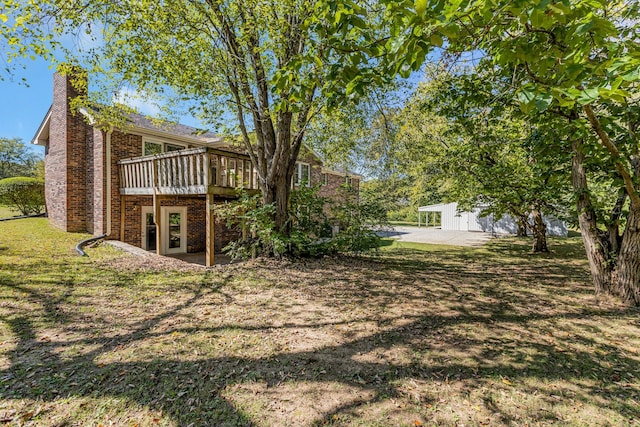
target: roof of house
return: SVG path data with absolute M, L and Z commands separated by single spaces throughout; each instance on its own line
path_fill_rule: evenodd
M 164 122 L 152 119 L 143 115 L 135 113 L 131 113 L 127 115 L 127 120 L 135 128 L 153 131 L 157 131 L 172 135 L 198 139 L 204 143 L 215 143 L 223 141 L 222 137 L 214 133 L 188 126 L 183 124 L 171 122 Z
M 201 145 L 221 147 L 236 152 L 240 149 L 232 146 L 219 135 L 179 123 L 158 120 L 141 114 L 133 113 L 126 113 L 125 118 L 130 127 L 130 132 L 135 133 L 142 133 L 154 136 L 181 140 L 185 142 Z M 32 144 L 45 146 L 49 137 L 49 127 L 51 115 L 51 107 L 50 107 L 32 140 Z M 362 179 L 361 175 L 338 168 L 330 168 L 322 167 L 323 173 L 330 173 L 335 175 L 346 176 Z M 96 123 L 95 117 L 96 113 L 83 108 L 79 111 L 87 118 L 88 123 L 92 125 Z M 316 152 L 310 149 L 311 153 L 320 159 L 323 159 Z
M 46 142 L 48 141 L 49 135 L 49 127 L 52 109 L 52 106 L 50 106 L 42 121 L 37 130 L 31 142 L 32 144 L 45 146 Z
M 217 146 L 226 144 L 224 139 L 219 135 L 179 123 L 158 120 L 136 113 L 126 113 L 125 120 L 130 129 L 125 130 L 134 133 L 142 133 L 203 145 L 213 145 Z M 49 136 L 49 128 L 51 116 L 51 107 L 50 107 L 32 140 L 32 144 L 41 145 L 45 145 Z M 87 118 L 88 123 L 92 125 L 96 123 L 95 117 L 96 113 L 83 108 L 79 111 Z
M 322 170 L 323 173 L 329 173 L 335 175 L 355 178 L 362 179 L 363 177 L 362 175 L 355 173 L 349 171 L 338 167 L 336 168 L 331 168 L 323 167 Z M 320 156 L 317 157 L 321 158 Z

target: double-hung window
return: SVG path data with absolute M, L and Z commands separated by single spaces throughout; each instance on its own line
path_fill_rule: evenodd
M 293 181 L 294 185 L 303 185 L 310 186 L 310 165 L 307 163 L 297 162 L 296 167 L 294 173 Z
M 166 152 L 179 151 L 188 147 L 185 145 L 145 139 L 143 142 L 143 156 L 158 154 Z

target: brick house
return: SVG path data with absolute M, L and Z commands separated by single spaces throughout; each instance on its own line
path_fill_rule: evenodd
M 211 206 L 236 197 L 236 188 L 242 184 L 250 192 L 258 192 L 257 174 L 247 155 L 240 149 L 233 147 L 218 136 L 210 133 L 198 134 L 195 129 L 180 124 L 162 125 L 136 114 L 127 115 L 128 125 L 125 130 L 104 131 L 95 126 L 90 111 L 72 111 L 69 100 L 79 96 L 67 76 L 56 73 L 53 78 L 53 102 L 32 142 L 45 147 L 45 197 L 50 224 L 68 232 L 88 232 L 94 235 L 122 241 L 161 254 L 170 254 L 206 251 L 206 265 L 214 264 L 214 254 L 238 236 L 214 219 Z M 360 176 L 325 169 L 320 158 L 306 149 L 297 164 L 294 186 L 302 183 L 321 184 L 319 195 L 326 197 L 335 196 L 337 188 L 346 182 L 358 189 Z

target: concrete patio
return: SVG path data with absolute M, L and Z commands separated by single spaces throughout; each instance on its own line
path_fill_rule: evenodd
M 487 241 L 493 237 L 491 233 L 480 232 L 458 231 L 441 230 L 440 228 L 432 227 L 419 227 L 395 226 L 393 230 L 379 233 L 383 237 L 387 237 L 396 239 L 402 242 L 427 243 L 460 246 L 481 246 Z

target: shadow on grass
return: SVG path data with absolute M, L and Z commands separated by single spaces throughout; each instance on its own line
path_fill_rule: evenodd
M 584 259 L 586 255 L 582 241 L 579 235 L 578 236 L 566 238 L 560 237 L 547 237 L 549 252 L 536 254 L 532 253 L 532 239 L 511 237 L 505 238 L 499 238 L 491 240 L 485 245 L 487 250 L 497 255 L 514 256 L 528 255 L 551 259 Z
M 78 304 L 73 294 L 84 284 L 60 275 L 51 277 L 48 286 L 57 288 L 57 296 L 34 287 L 30 282 L 1 277 L 1 287 L 26 295 L 27 303 L 42 307 L 42 315 L 23 311 L 17 302 L 0 316 L 18 342 L 8 354 L 9 365 L 1 371 L 0 398 L 54 402 L 67 398 L 118 398 L 162 412 L 179 425 L 251 425 L 257 420 L 226 397 L 226 391 L 237 385 L 265 384 L 266 390 L 300 382 L 337 383 L 362 391 L 364 397 L 341 402 L 312 423 L 325 426 L 365 405 L 403 398 L 399 383 L 408 380 L 463 383 L 467 387 L 481 387 L 490 384 L 507 388 L 500 380 L 507 378 L 525 393 L 547 395 L 550 391 L 529 382 L 530 378 L 542 383 L 560 380 L 581 385 L 571 398 L 586 404 L 604 400 L 609 409 L 628 419 L 637 417 L 637 389 L 621 378 L 626 372 L 640 372 L 640 362 L 610 343 L 595 338 L 602 332 L 596 329 L 608 319 L 637 318 L 638 310 L 571 304 L 591 290 L 584 282 L 586 271 L 564 263 L 550 265 L 545 259 L 528 259 L 526 268 L 519 259 L 508 265 L 492 265 L 496 252 L 518 251 L 497 246 L 484 251 L 469 251 L 428 253 L 403 249 L 375 259 L 339 259 L 288 266 L 286 272 L 292 290 L 340 307 L 361 306 L 390 311 L 399 298 L 416 298 L 425 308 L 381 317 L 372 314 L 342 323 L 376 322 L 384 327 L 342 343 L 321 345 L 311 351 L 282 351 L 263 357 L 244 357 L 232 354 L 188 360 L 164 359 L 160 356 L 141 361 L 99 363 L 99 358 L 124 346 L 142 345 L 150 337 L 168 337 L 178 333 L 207 333 L 215 347 L 218 334 L 230 331 L 238 333 L 333 326 L 338 322 L 319 322 L 245 325 L 226 322 L 217 327 L 171 327 L 158 332 L 157 326 L 192 308 L 210 294 L 219 294 L 227 305 L 235 302 L 231 292 L 226 292 L 234 276 L 216 277 L 207 272 L 191 285 L 176 285 L 174 292 L 189 296 L 108 336 L 94 336 L 84 327 L 69 328 L 81 337 L 73 340 L 45 340 L 37 331 L 44 324 L 60 327 L 77 323 L 83 318 L 68 309 Z M 501 403 L 489 395 L 482 397 L 486 410 L 500 415 L 501 425 L 515 423 L 512 412 L 501 407 Z M 412 348 L 413 359 L 397 362 L 375 357 L 361 357 L 400 347 Z M 111 290 L 125 289 L 135 278 L 131 273 L 108 272 Z M 541 422 L 563 421 L 550 412 L 524 411 L 525 420 Z M 272 287 L 280 286 L 271 279 L 283 276 L 282 265 L 275 264 L 259 270 Z M 425 390 L 419 399 L 422 406 L 436 402 L 435 390 Z M 86 349 L 79 354 L 61 356 L 61 351 L 73 345 Z

